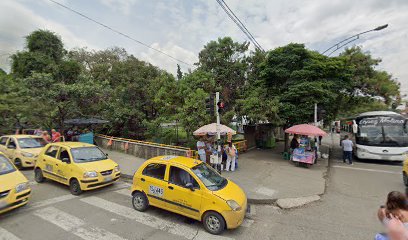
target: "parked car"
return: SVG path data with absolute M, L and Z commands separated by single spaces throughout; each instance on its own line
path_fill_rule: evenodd
M 206 230 L 213 234 L 220 234 L 226 229 L 231 229 L 239 227 L 243 221 L 246 212 L 247 204 L 247 199 L 245 194 L 241 188 L 233 182 L 223 177 L 215 170 L 205 163 L 198 160 L 180 156 L 159 156 L 146 161 L 136 172 L 133 178 L 132 193 L 132 199 L 133 207 L 139 211 L 145 211 L 149 205 L 171 211 L 202 222 Z
M 13 164 L 4 154 L 0 152 L 0 214 L 22 206 L 28 203 L 31 191 L 28 181 L 26 178 Z
M 39 154 L 46 143 L 41 137 L 33 135 L 5 135 L 0 138 L 0 151 L 4 153 L 14 164 L 18 168 L 30 167 L 34 167 L 34 166 Z
M 120 178 L 121 173 L 118 164 L 106 156 L 97 146 L 90 144 L 78 142 L 60 142 L 56 143 L 51 143 L 46 146 L 40 154 L 34 169 L 35 175 L 35 180 L 41 184 L 46 178 L 69 186 L 70 190 L 73 195 L 79 195 L 85 190 L 90 190 L 100 188 L 112 184 Z

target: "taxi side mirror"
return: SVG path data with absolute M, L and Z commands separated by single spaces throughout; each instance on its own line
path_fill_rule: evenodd
M 188 183 L 184 186 L 187 186 L 185 187 L 191 190 L 191 191 L 195 191 L 194 187 L 192 183 Z
M 62 158 L 62 162 L 69 164 L 70 163 L 70 159 L 68 158 Z

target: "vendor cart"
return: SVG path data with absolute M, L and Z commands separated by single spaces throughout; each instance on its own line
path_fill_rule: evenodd
M 297 165 L 300 166 L 308 167 L 311 165 L 315 164 L 318 156 L 316 148 L 310 147 L 310 143 L 309 145 L 305 147 L 301 147 L 293 149 L 290 159 Z M 301 135 L 314 137 L 323 136 L 327 135 L 327 133 L 315 126 L 307 124 L 302 124 L 300 125 L 296 125 L 289 128 L 285 130 L 286 133 L 297 134 Z

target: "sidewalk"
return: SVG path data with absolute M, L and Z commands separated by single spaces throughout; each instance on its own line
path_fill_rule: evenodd
M 328 163 L 328 159 L 320 159 L 317 163 L 309 168 L 298 167 L 288 161 L 283 159 L 281 155 L 283 148 L 283 144 L 281 141 L 275 149 L 271 150 L 262 150 L 256 149 L 239 155 L 239 168 L 234 172 L 222 172 L 222 175 L 233 181 L 243 188 L 247 195 L 249 203 L 274 203 L 277 199 L 300 198 L 314 196 L 319 196 L 325 192 L 325 175 L 327 171 Z M 104 149 L 111 159 L 117 162 L 120 166 L 123 177 L 128 178 L 132 178 L 134 173 L 145 160 L 122 152 L 112 151 Z M 323 145 L 332 143 L 331 137 L 327 136 L 323 141 Z

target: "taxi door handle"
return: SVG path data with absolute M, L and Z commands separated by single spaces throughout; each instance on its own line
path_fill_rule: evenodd
M 143 178 L 141 178 L 141 181 L 145 182 L 145 179 Z
M 174 189 L 174 187 L 170 186 L 167 187 L 172 190 Z
M 58 164 L 55 165 L 58 166 Z

